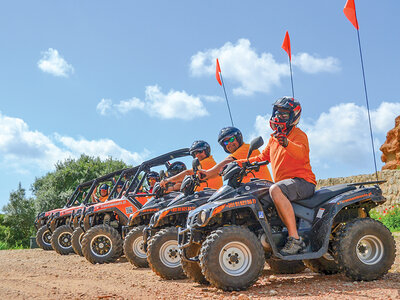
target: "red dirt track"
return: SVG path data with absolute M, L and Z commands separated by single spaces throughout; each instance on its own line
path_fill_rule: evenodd
M 237 299 L 241 300 L 250 299 L 394 299 L 400 299 L 400 235 L 396 234 L 397 250 L 396 263 L 384 279 L 372 282 L 352 282 L 342 275 L 325 276 L 313 273 L 308 270 L 296 275 L 273 275 L 270 270 L 266 267 L 262 276 L 256 284 L 247 291 L 229 293 L 221 291 L 209 286 L 195 284 L 188 280 L 170 281 L 162 280 L 149 269 L 136 269 L 122 257 L 117 263 L 105 265 L 90 265 L 85 258 L 75 255 L 62 256 L 53 251 L 44 251 L 40 249 L 28 250 L 8 250 L 0 251 L 0 299 L 176 299 Z

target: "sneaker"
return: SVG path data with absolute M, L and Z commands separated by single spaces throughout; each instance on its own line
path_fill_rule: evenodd
M 293 255 L 297 254 L 302 251 L 305 247 L 305 244 L 301 236 L 299 239 L 295 239 L 294 237 L 288 237 L 287 241 L 285 245 L 280 251 L 281 254 L 285 256 L 289 255 Z

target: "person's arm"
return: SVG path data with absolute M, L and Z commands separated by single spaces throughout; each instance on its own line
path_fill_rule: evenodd
M 163 187 L 165 187 L 167 183 L 172 182 L 181 182 L 186 175 L 194 175 L 193 170 L 189 169 L 190 170 L 185 170 L 178 174 L 169 178 L 166 178 L 161 181 L 160 184 Z
M 298 134 L 292 139 L 287 138 L 285 135 L 279 134 L 278 135 L 277 139 L 281 146 L 286 148 L 286 149 L 290 156 L 291 156 L 295 159 L 300 160 L 304 159 L 308 154 L 308 140 L 306 136 L 302 134 Z
M 270 147 L 269 142 L 267 146 L 259 155 L 255 156 L 252 156 L 248 159 L 250 160 L 245 159 L 241 159 L 236 161 L 240 167 L 241 165 L 242 167 L 242 163 L 249 161 L 251 163 L 258 161 L 256 162 L 261 162 L 266 161 L 270 162 Z
M 204 169 L 199 170 L 199 173 L 202 174 L 202 180 L 207 180 L 214 177 L 219 176 L 219 173 L 222 168 L 229 163 L 235 160 L 232 156 L 228 156 L 228 157 L 213 167 L 207 170 L 202 170 Z

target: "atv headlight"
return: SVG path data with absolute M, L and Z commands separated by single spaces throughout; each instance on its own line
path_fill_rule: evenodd
M 207 218 L 207 212 L 206 210 L 202 210 L 199 215 L 198 218 L 198 222 L 200 225 L 205 223 L 205 222 Z

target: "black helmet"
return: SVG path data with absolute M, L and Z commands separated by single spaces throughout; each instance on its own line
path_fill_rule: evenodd
M 171 177 L 176 175 L 180 173 L 185 170 L 186 170 L 186 166 L 183 162 L 179 161 L 177 161 L 171 164 L 167 167 L 167 177 Z
M 284 134 L 289 134 L 292 128 L 296 126 L 299 122 L 301 113 L 301 106 L 299 102 L 293 98 L 289 97 L 284 97 L 279 99 L 274 103 L 273 107 L 273 111 L 270 120 L 270 125 L 272 130 L 276 131 L 279 127 Z M 278 110 L 280 109 L 287 110 L 287 114 L 284 114 Z
M 122 188 L 125 183 L 126 182 L 122 180 L 118 183 L 117 184 L 117 188 Z
M 108 185 L 104 183 L 105 184 L 103 184 L 99 187 L 99 191 L 103 190 L 107 190 L 108 192 L 109 186 Z
M 199 141 L 194 141 L 189 150 L 192 157 L 195 157 L 194 152 L 199 151 L 205 151 L 206 157 L 209 157 L 210 155 L 211 149 L 210 145 L 206 142 L 202 140 L 197 140 Z
M 150 181 L 149 183 L 150 178 L 152 178 L 156 180 L 156 182 L 159 182 L 160 180 L 160 176 L 157 172 L 153 171 L 150 171 L 147 175 L 147 182 L 150 186 Z
M 223 148 L 225 152 L 230 153 L 226 148 L 226 147 L 223 141 L 233 136 L 235 137 L 239 144 L 239 147 L 242 146 L 243 142 L 243 137 L 241 131 L 235 127 L 225 127 L 220 130 L 218 137 L 218 142 Z

